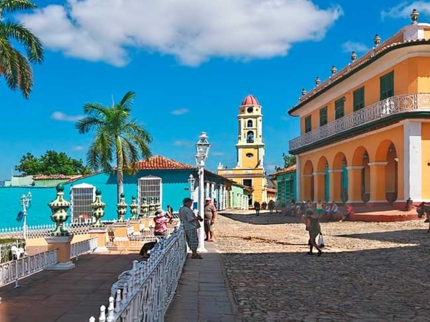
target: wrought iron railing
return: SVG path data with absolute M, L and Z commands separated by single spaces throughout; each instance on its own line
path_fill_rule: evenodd
M 71 248 L 70 255 L 71 259 L 75 257 L 78 261 L 78 257 L 85 254 L 92 253 L 97 247 L 98 238 L 94 237 L 83 241 L 71 244 Z
M 0 287 L 10 284 L 15 282 L 17 288 L 19 286 L 18 281 L 23 278 L 29 276 L 57 263 L 57 249 L 52 250 L 21 258 L 17 260 L 13 260 L 5 263 L 0 264 Z
M 365 125 L 389 116 L 405 112 L 422 111 L 430 111 L 430 93 L 421 93 L 419 94 L 413 94 L 394 96 L 386 99 L 347 115 L 309 132 L 302 135 L 294 139 L 289 142 L 289 150 L 294 151 L 306 146 L 341 133 L 345 133 L 358 126 Z
M 182 227 L 175 229 L 173 233 L 168 238 L 160 240 L 151 252 L 151 255 L 147 261 L 133 261 L 133 266 L 131 270 L 124 272 L 120 275 L 118 280 L 112 287 L 111 292 L 114 296 L 109 297 L 108 307 L 101 306 L 100 313 L 98 321 L 140 321 L 153 322 L 164 321 L 164 316 L 173 297 L 178 284 L 187 255 L 187 249 L 185 241 L 185 233 Z M 92 317 L 88 321 L 96 322 L 96 318 Z

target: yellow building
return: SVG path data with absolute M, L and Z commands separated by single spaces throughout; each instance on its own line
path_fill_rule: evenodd
M 316 86 L 308 93 L 304 90 L 298 104 L 289 111 L 290 115 L 300 117 L 301 135 L 290 141 L 289 151 L 297 157 L 297 192 L 299 200 L 323 200 L 341 202 L 361 203 L 365 202 L 369 205 L 392 204 L 403 207 L 409 197 L 415 202 L 430 200 L 430 24 L 417 23 L 418 13 L 415 9 L 411 15 L 412 23 L 382 43 L 380 37 L 376 35 L 374 41 L 375 46 L 363 56 L 358 58 L 354 51 L 351 55 L 351 63 L 339 71 L 332 67 L 332 77 L 321 83 L 318 77 L 315 81 Z
M 218 174 L 242 184 L 253 188 L 253 192 L 249 202 L 250 207 L 256 201 L 261 202 L 267 202 L 267 181 L 263 163 L 265 150 L 263 141 L 262 108 L 254 96 L 248 95 L 243 101 L 239 108 L 238 121 L 238 141 L 236 145 L 237 155 L 237 163 L 236 167 L 230 169 L 224 166 L 220 163 L 218 166 Z

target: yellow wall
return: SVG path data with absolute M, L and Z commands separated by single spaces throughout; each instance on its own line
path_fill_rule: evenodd
M 242 157 L 242 168 L 248 169 L 249 168 L 253 169 L 257 166 L 259 158 L 258 152 L 258 148 L 243 148 L 241 149 Z M 246 157 L 246 156 L 248 153 L 252 153 L 254 157 L 250 158 Z
M 301 181 L 301 199 L 308 199 L 309 189 L 309 185 L 306 180 L 311 180 L 301 176 L 315 172 L 324 172 L 326 162 L 331 170 L 338 170 L 342 168 L 342 162 L 343 156 L 346 160 L 346 166 L 363 166 L 370 162 L 382 162 L 390 160 L 385 169 L 386 174 L 384 181 L 387 186 L 381 184 L 377 185 L 376 189 L 385 189 L 384 193 L 394 189 L 394 176 L 390 174 L 395 170 L 394 157 L 400 158 L 397 165 L 397 200 L 403 200 L 404 169 L 403 163 L 404 157 L 404 149 L 403 126 L 400 126 L 377 133 L 370 133 L 364 137 L 346 142 L 341 142 L 338 144 L 310 154 L 300 156 L 300 172 L 298 175 Z M 370 174 L 366 171 L 366 191 L 369 192 L 370 188 Z M 395 146 L 395 152 L 390 156 L 388 152 L 391 143 Z M 363 159 L 364 151 L 367 151 L 368 159 Z M 429 140 L 428 142 L 430 150 L 430 127 L 429 130 Z M 312 168 L 308 162 L 312 162 Z M 430 172 L 429 174 L 429 183 L 430 181 Z
M 426 200 L 430 199 L 430 166 L 427 164 L 430 163 L 430 153 L 429 155 L 430 147 L 430 123 L 423 123 L 422 126 L 422 177 L 423 178 L 417 178 L 417 184 L 419 181 L 421 179 L 422 185 L 422 199 L 426 199 Z
M 312 119 L 312 130 L 319 128 L 319 110 L 326 106 L 328 107 L 327 114 L 328 118 L 328 122 L 334 121 L 335 117 L 335 101 L 345 96 L 344 111 L 346 115 L 353 112 L 353 93 L 357 88 L 365 87 L 365 107 L 380 101 L 380 77 L 394 70 L 394 95 L 399 95 L 420 92 L 430 92 L 430 57 L 415 57 L 404 61 L 390 69 L 386 70 L 361 84 L 340 95 L 333 100 L 320 106 L 316 106 L 313 112 L 301 118 L 301 133 L 305 134 L 305 118 L 310 114 Z M 313 100 L 308 103 L 313 105 Z

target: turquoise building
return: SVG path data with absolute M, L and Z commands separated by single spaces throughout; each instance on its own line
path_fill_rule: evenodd
M 286 168 L 271 174 L 268 176 L 276 188 L 277 192 L 277 196 L 276 198 L 279 203 L 284 206 L 288 204 L 292 201 L 297 201 L 296 181 L 297 179 L 296 169 L 296 165 Z
M 199 192 L 198 179 L 198 169 L 194 166 L 183 163 L 157 155 L 147 160 L 138 161 L 138 172 L 134 175 L 124 175 L 124 191 L 126 203 L 130 204 L 133 195 L 141 202 L 145 198 L 158 198 L 164 210 L 169 204 L 176 212 L 182 204 L 182 200 L 187 196 L 197 201 Z M 116 207 L 117 199 L 116 174 L 101 172 L 81 177 L 64 182 L 65 192 L 65 198 L 72 203 L 69 212 L 71 222 L 79 222 L 91 217 L 91 204 L 95 197 L 96 188 L 102 190 L 102 199 L 106 204 L 104 220 L 112 220 L 117 218 Z M 54 199 L 56 194 L 55 186 L 41 186 L 32 184 L 25 186 L 14 186 L 0 187 L 0 200 L 2 200 L 2 211 L 0 223 L 0 228 L 21 227 L 22 209 L 20 202 L 21 196 L 31 192 L 32 197 L 31 204 L 27 211 L 27 226 L 51 224 L 50 209 L 47 204 Z M 205 181 L 204 192 L 206 197 L 211 197 L 217 204 L 219 210 L 236 207 L 230 193 L 233 181 L 205 169 L 204 177 Z M 243 186 L 241 195 L 246 194 Z M 124 218 L 130 218 L 130 212 Z M 193 205 L 197 209 L 197 202 Z

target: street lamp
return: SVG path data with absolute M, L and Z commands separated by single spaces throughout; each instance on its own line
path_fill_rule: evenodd
M 199 141 L 196 144 L 196 151 L 197 153 L 195 157 L 196 163 L 198 168 L 199 178 L 199 203 L 198 201 L 199 209 L 199 214 L 203 219 L 204 215 L 204 174 L 205 162 L 207 158 L 210 146 L 209 142 L 208 142 L 206 133 L 202 132 L 199 137 Z M 204 241 L 204 226 L 203 224 L 199 230 L 199 241 L 198 252 L 208 252 L 205 248 Z
M 26 221 L 27 213 L 27 209 L 30 208 L 32 197 L 32 196 L 31 192 L 28 192 L 27 197 L 24 193 L 21 197 L 20 202 L 23 210 L 23 237 L 25 241 L 27 238 L 27 226 Z
M 188 179 L 188 181 L 190 188 L 190 198 L 193 199 L 193 195 L 194 189 L 195 179 L 193 175 L 191 173 Z

